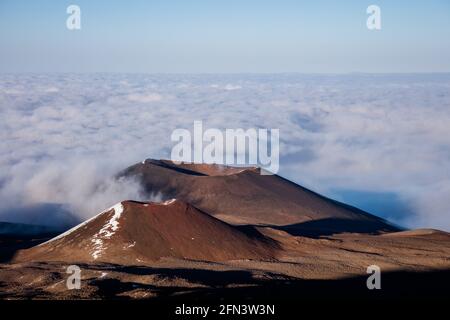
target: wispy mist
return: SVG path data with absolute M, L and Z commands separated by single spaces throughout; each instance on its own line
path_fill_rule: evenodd
M 29 74 L 25 75 L 3 75 L 0 80 L 0 178 L 0 208 L 43 202 L 66 203 L 80 217 L 88 217 L 119 201 L 126 199 L 140 200 L 139 186 L 133 181 L 113 180 L 115 174 L 126 167 L 147 158 L 166 158 L 170 156 L 171 132 L 177 128 L 192 128 L 194 120 L 202 120 L 205 128 L 279 128 L 281 144 L 280 174 L 294 181 L 332 197 L 338 195 L 334 190 L 354 190 L 370 194 L 393 194 L 392 198 L 408 204 L 400 215 L 398 205 L 391 211 L 388 203 L 379 214 L 405 226 L 450 229 L 450 202 L 448 198 L 450 187 L 450 150 L 448 140 L 450 133 L 450 76 L 445 74 L 411 75 L 295 75 L 146 75 L 98 74 L 84 75 L 62 74 Z

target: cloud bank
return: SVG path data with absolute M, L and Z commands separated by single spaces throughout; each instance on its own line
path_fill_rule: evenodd
M 0 80 L 0 211 L 16 205 L 43 202 L 67 203 L 81 217 L 88 217 L 120 200 L 139 198 L 139 186 L 133 181 L 113 182 L 111 177 L 118 171 L 145 158 L 169 158 L 172 145 L 170 135 L 175 128 L 192 128 L 194 120 L 202 120 L 206 128 L 279 128 L 281 144 L 280 174 L 326 195 L 342 200 L 341 190 L 355 190 L 369 194 L 394 194 L 396 199 L 408 204 L 400 215 L 386 206 L 379 214 L 407 227 L 432 227 L 450 230 L 450 142 L 450 74 L 413 75 L 301 75 L 291 74 L 269 75 L 207 75 L 71 74 L 5 74 Z

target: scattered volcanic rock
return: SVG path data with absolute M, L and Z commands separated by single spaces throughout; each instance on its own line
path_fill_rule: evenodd
M 165 257 L 209 261 L 220 261 L 244 259 L 273 260 L 278 247 L 275 241 L 265 237 L 254 229 L 244 231 L 221 221 L 205 213 L 186 203 L 174 200 L 158 203 L 144 203 L 132 201 L 124 201 L 86 221 L 66 232 L 38 246 L 20 252 L 14 260 L 19 261 L 47 261 L 100 262 L 134 264 L 158 260 Z
M 236 224 L 271 225 L 287 227 L 291 230 L 326 230 L 327 233 L 342 232 L 377 233 L 400 230 L 384 220 L 351 206 L 327 198 L 294 183 L 277 175 L 261 175 L 259 168 L 238 168 L 219 165 L 197 164 L 188 163 L 176 164 L 167 160 L 156 160 L 148 159 L 140 163 L 132 166 L 123 171 L 119 176 L 137 177 L 149 195 L 159 194 L 166 198 L 176 198 L 192 204 L 203 211 L 229 223 Z
M 123 201 L 53 239 L 35 239 L 25 242 L 7 239 L 3 250 L 0 236 L 0 260 L 9 263 L 0 265 L 0 298 L 70 299 L 103 298 L 186 298 L 188 294 L 195 298 L 217 296 L 221 302 L 224 297 L 277 297 L 284 301 L 303 293 L 308 298 L 312 293 L 321 298 L 326 294 L 333 298 L 347 295 L 360 298 L 364 293 L 373 298 L 366 288 L 367 266 L 378 265 L 383 271 L 383 295 L 387 288 L 396 288 L 392 296 L 403 297 L 414 292 L 417 297 L 432 297 L 438 287 L 438 297 L 448 296 L 444 279 L 448 278 L 450 246 L 450 234 L 432 229 L 401 231 L 381 219 L 357 209 L 324 197 L 280 177 L 260 175 L 259 168 L 235 168 L 216 165 L 174 164 L 168 161 L 147 160 L 124 171 L 122 175 L 140 178 L 149 195 L 160 193 L 166 200 L 168 196 L 182 198 L 157 203 L 149 202 Z M 83 267 L 83 287 L 79 290 L 66 290 L 66 269 L 71 263 Z

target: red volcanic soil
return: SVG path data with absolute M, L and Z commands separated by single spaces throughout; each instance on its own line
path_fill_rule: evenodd
M 320 300 L 325 293 L 334 298 L 347 294 L 360 299 L 361 293 L 373 300 L 373 293 L 366 288 L 367 266 L 376 265 L 383 271 L 381 293 L 401 297 L 408 295 L 421 298 L 424 292 L 442 297 L 449 296 L 444 277 L 448 277 L 450 266 L 450 237 L 449 233 L 428 229 L 400 231 L 383 220 L 360 210 L 324 197 L 278 176 L 260 176 L 258 168 L 234 168 L 215 165 L 175 164 L 168 161 L 147 160 L 124 171 L 121 175 L 139 178 L 149 195 L 160 193 L 165 198 L 178 198 L 159 203 L 123 201 L 55 238 L 32 248 L 19 251 L 8 263 L 0 264 L 0 298 L 73 299 L 186 297 L 190 295 L 194 298 L 216 296 L 222 301 L 225 293 L 230 297 L 244 301 L 262 294 L 264 298 L 294 299 L 297 304 L 299 296 L 310 297 L 313 291 Z M 67 266 L 73 263 L 83 267 L 82 286 L 79 290 L 66 290 Z M 257 226 L 239 226 L 239 224 L 253 224 Z
M 178 164 L 165 160 L 148 160 L 130 167 L 122 172 L 120 176 L 137 177 L 149 194 L 162 194 L 164 198 L 176 198 L 192 204 L 203 211 L 229 223 L 239 224 L 287 226 L 295 229 L 324 230 L 328 233 L 339 232 L 350 232 L 373 233 L 399 230 L 384 220 L 351 206 L 330 199 L 313 192 L 277 175 L 261 175 L 258 168 L 238 168 L 216 165 L 183 163 Z
M 186 203 L 175 200 L 171 200 L 161 203 L 143 203 L 131 201 L 124 201 L 57 237 L 45 243 L 30 249 L 21 251 L 14 261 L 48 261 L 101 262 L 135 264 L 152 261 L 167 257 L 197 260 L 220 261 L 246 259 L 269 260 L 274 259 L 278 246 L 275 241 L 265 237 L 254 229 L 243 231 L 211 216 Z

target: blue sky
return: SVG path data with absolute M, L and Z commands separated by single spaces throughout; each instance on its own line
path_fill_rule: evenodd
M 443 0 L 419 1 L 334 1 L 328 0 L 315 1 L 283 0 L 257 1 L 253 0 L 201 1 L 197 0 L 187 1 L 170 0 L 162 1 L 50 1 L 0 0 L 0 72 L 103 72 L 187 73 L 298 72 L 339 73 L 344 72 L 450 72 L 450 2 Z M 366 7 L 372 3 L 381 7 L 382 31 L 369 31 L 366 27 Z M 71 4 L 79 4 L 82 14 L 82 29 L 78 31 L 66 30 L 67 6 Z
M 360 207 L 407 226 L 429 226 L 449 230 L 450 188 L 448 135 L 450 126 L 450 0 L 411 1 L 253 0 L 202 1 L 198 0 L 122 1 L 88 1 L 0 0 L 0 73 L 35 73 L 0 75 L 0 118 L 9 120 L 0 125 L 0 167 L 0 182 L 7 178 L 15 183 L 0 185 L 0 204 L 9 201 L 39 201 L 58 201 L 67 197 L 65 192 L 56 198 L 52 177 L 65 177 L 67 159 L 84 160 L 91 157 L 94 164 L 122 155 L 120 162 L 109 173 L 147 157 L 168 157 L 170 131 L 181 126 L 188 127 L 196 120 L 203 119 L 212 127 L 223 128 L 228 126 L 282 128 L 282 175 L 323 194 Z M 369 31 L 366 27 L 366 9 L 371 3 L 381 7 L 382 31 Z M 66 27 L 66 9 L 71 3 L 81 6 L 81 31 L 69 31 Z M 43 75 L 48 72 L 72 72 L 83 73 L 110 72 L 114 74 Z M 154 75 L 154 73 L 209 73 L 213 75 Z M 400 75 L 369 75 L 356 73 L 431 73 Z M 350 75 L 304 75 L 296 73 L 354 73 Z M 294 74 L 226 75 L 221 73 L 284 73 Z M 97 202 L 99 211 L 121 199 L 115 199 L 110 203 Z M 84 198 L 72 192 L 73 203 Z M 68 190 L 72 190 L 72 183 L 67 179 Z

